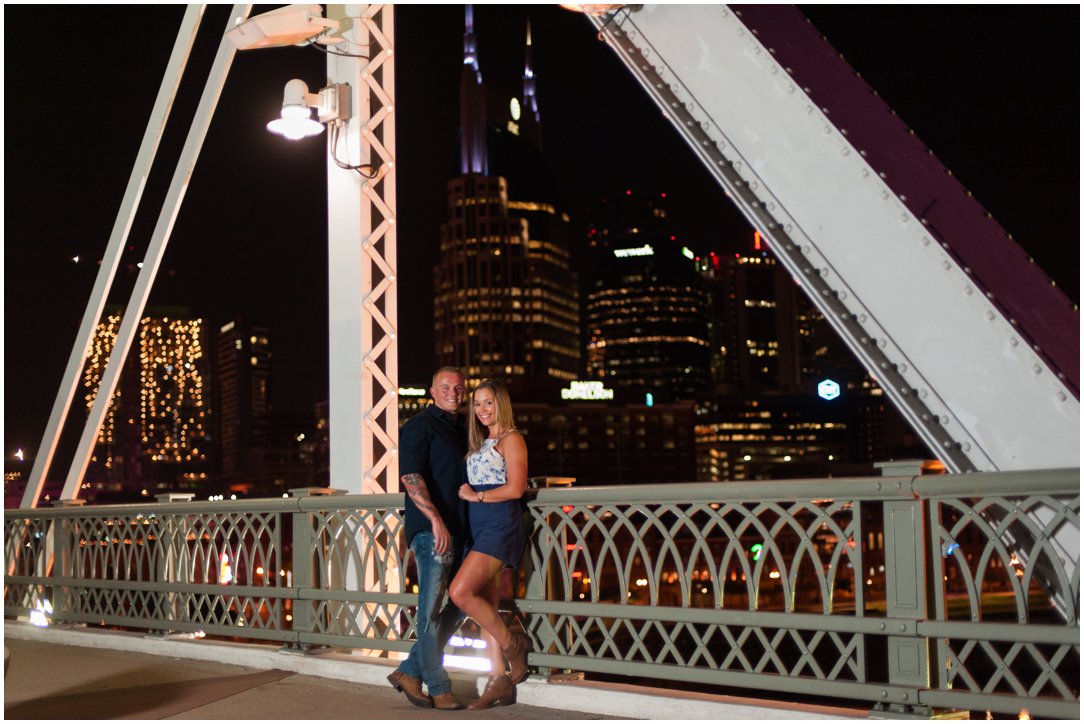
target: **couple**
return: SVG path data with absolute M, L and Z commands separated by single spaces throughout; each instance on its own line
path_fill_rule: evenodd
M 457 368 L 445 367 L 435 373 L 430 391 L 434 402 L 424 412 L 408 421 L 400 431 L 400 474 L 406 493 L 406 538 L 416 561 L 419 595 L 416 618 L 417 642 L 388 681 L 414 705 L 442 709 L 464 708 L 451 692 L 451 681 L 442 664 L 444 645 L 468 615 L 483 629 L 492 668 L 483 695 L 468 708 L 479 709 L 516 703 L 516 685 L 526 678 L 527 638 L 508 629 L 498 611 L 500 572 L 506 567 L 518 567 L 526 542 L 519 501 L 527 487 L 527 451 L 522 435 L 514 429 L 511 405 L 506 387 L 496 380 L 483 380 L 471 398 L 466 426 L 458 412 L 466 396 L 465 378 Z M 446 589 L 451 600 L 441 609 Z M 422 681 L 428 686 L 428 695 L 422 691 Z

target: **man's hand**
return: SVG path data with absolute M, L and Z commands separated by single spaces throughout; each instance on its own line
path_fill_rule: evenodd
M 440 516 L 431 499 L 424 478 L 419 474 L 413 473 L 401 477 L 401 481 L 407 493 L 421 512 L 431 521 L 434 537 L 434 553 L 443 554 L 450 550 L 451 544 L 451 538 L 450 533 Z
M 451 546 L 451 538 L 450 533 L 440 517 L 439 516 L 431 521 L 433 530 L 434 542 L 434 553 L 442 555 L 448 552 Z

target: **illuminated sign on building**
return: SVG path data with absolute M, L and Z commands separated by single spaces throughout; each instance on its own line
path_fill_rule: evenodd
M 603 383 L 599 381 L 571 381 L 569 387 L 561 390 L 561 398 L 565 400 L 610 400 L 614 398 L 614 390 L 605 388 Z
M 398 387 L 398 394 L 402 396 L 421 397 L 426 395 L 426 390 L 419 388 Z
M 619 249 L 615 249 L 614 252 L 615 257 L 622 258 L 630 257 L 649 256 L 654 254 L 653 246 L 646 244 L 642 246 L 635 248 Z
M 818 395 L 825 400 L 832 400 L 838 398 L 840 394 L 840 387 L 838 383 L 830 379 L 827 379 L 818 384 Z

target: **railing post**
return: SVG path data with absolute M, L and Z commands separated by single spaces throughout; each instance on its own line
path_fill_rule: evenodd
M 164 583 L 191 583 L 190 566 L 188 554 L 186 522 L 175 515 L 156 516 L 159 522 L 155 561 L 156 566 L 157 582 Z M 174 592 L 166 590 L 157 595 L 158 610 L 166 621 L 176 621 L 185 619 L 188 613 L 181 610 L 181 597 Z M 195 498 L 193 493 L 164 493 L 156 496 L 157 503 L 162 506 L 174 503 L 189 502 Z M 167 636 L 171 630 L 167 627 L 148 631 L 149 636 Z
M 556 579 L 558 568 L 557 561 L 553 559 L 540 568 L 535 568 L 529 556 L 525 556 L 525 594 L 528 600 L 552 600 L 556 587 Z M 533 489 L 571 486 L 577 479 L 572 477 L 540 476 L 529 479 L 529 486 Z M 552 514 L 547 514 L 545 527 L 537 533 L 545 537 L 540 548 L 544 551 L 551 550 L 553 545 L 552 534 Z M 539 666 L 537 670 L 540 677 L 552 680 L 558 676 L 568 676 L 572 678 L 582 678 L 582 674 L 560 674 L 549 667 Z M 549 653 L 553 652 L 556 642 L 535 642 L 543 645 L 537 650 Z M 553 614 L 548 614 L 550 621 L 549 631 L 555 630 L 554 623 L 557 617 Z M 531 639 L 529 622 L 524 612 L 524 620 L 526 632 Z M 531 535 L 530 516 L 526 517 L 528 535 Z M 571 647 L 571 633 L 569 632 L 565 650 Z M 567 555 L 562 544 L 560 555 Z M 562 540 L 568 533 L 562 532 Z
M 74 578 L 75 555 L 73 545 L 77 546 L 72 533 L 72 519 L 65 517 L 54 520 L 48 529 L 45 561 L 52 560 L 52 573 L 43 577 L 43 581 L 53 578 Z M 50 598 L 54 620 L 63 620 L 67 614 L 75 610 L 77 605 L 76 592 L 69 586 L 54 586 Z M 85 501 L 77 499 L 56 500 L 55 506 L 61 508 L 76 508 L 84 505 Z M 43 596 L 48 587 L 43 584 Z
M 312 588 L 316 579 L 314 557 L 314 538 L 310 511 L 298 510 L 292 514 L 292 544 L 291 563 L 293 571 L 293 583 L 290 594 L 293 623 L 294 640 L 284 645 L 281 650 L 290 653 L 304 653 L 310 649 L 310 644 L 300 642 L 301 635 L 311 632 L 313 619 L 311 607 L 307 600 L 302 600 L 301 592 Z M 330 488 L 306 487 L 289 490 L 290 496 L 297 499 L 315 496 L 330 495 L 343 492 Z
M 914 688 L 916 692 L 900 694 L 899 699 L 888 703 L 888 711 L 898 715 L 928 715 L 930 710 L 919 705 L 918 690 L 929 688 L 929 653 L 927 640 L 917 633 L 917 623 L 927 618 L 926 537 L 924 533 L 924 501 L 912 498 L 910 486 L 897 479 L 896 486 L 905 499 L 884 501 L 886 614 L 889 619 L 905 619 L 905 622 L 893 622 L 888 638 L 888 684 Z M 921 460 L 877 464 L 885 476 L 920 476 Z

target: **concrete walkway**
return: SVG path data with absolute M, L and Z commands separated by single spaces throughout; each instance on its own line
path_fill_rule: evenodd
M 384 681 L 393 663 L 341 652 L 307 656 L 281 653 L 277 647 L 161 638 L 83 628 L 37 628 L 27 624 L 5 622 L 4 645 L 10 659 L 4 686 L 5 719 L 303 719 L 523 719 L 578 720 L 611 718 L 634 719 L 826 719 L 865 718 L 865 711 L 819 706 L 785 704 L 767 705 L 762 701 L 590 682 L 553 683 L 531 679 L 519 686 L 517 705 L 475 712 L 442 712 L 414 707 Z M 481 679 L 475 672 L 452 671 L 453 691 L 465 703 L 475 699 Z

